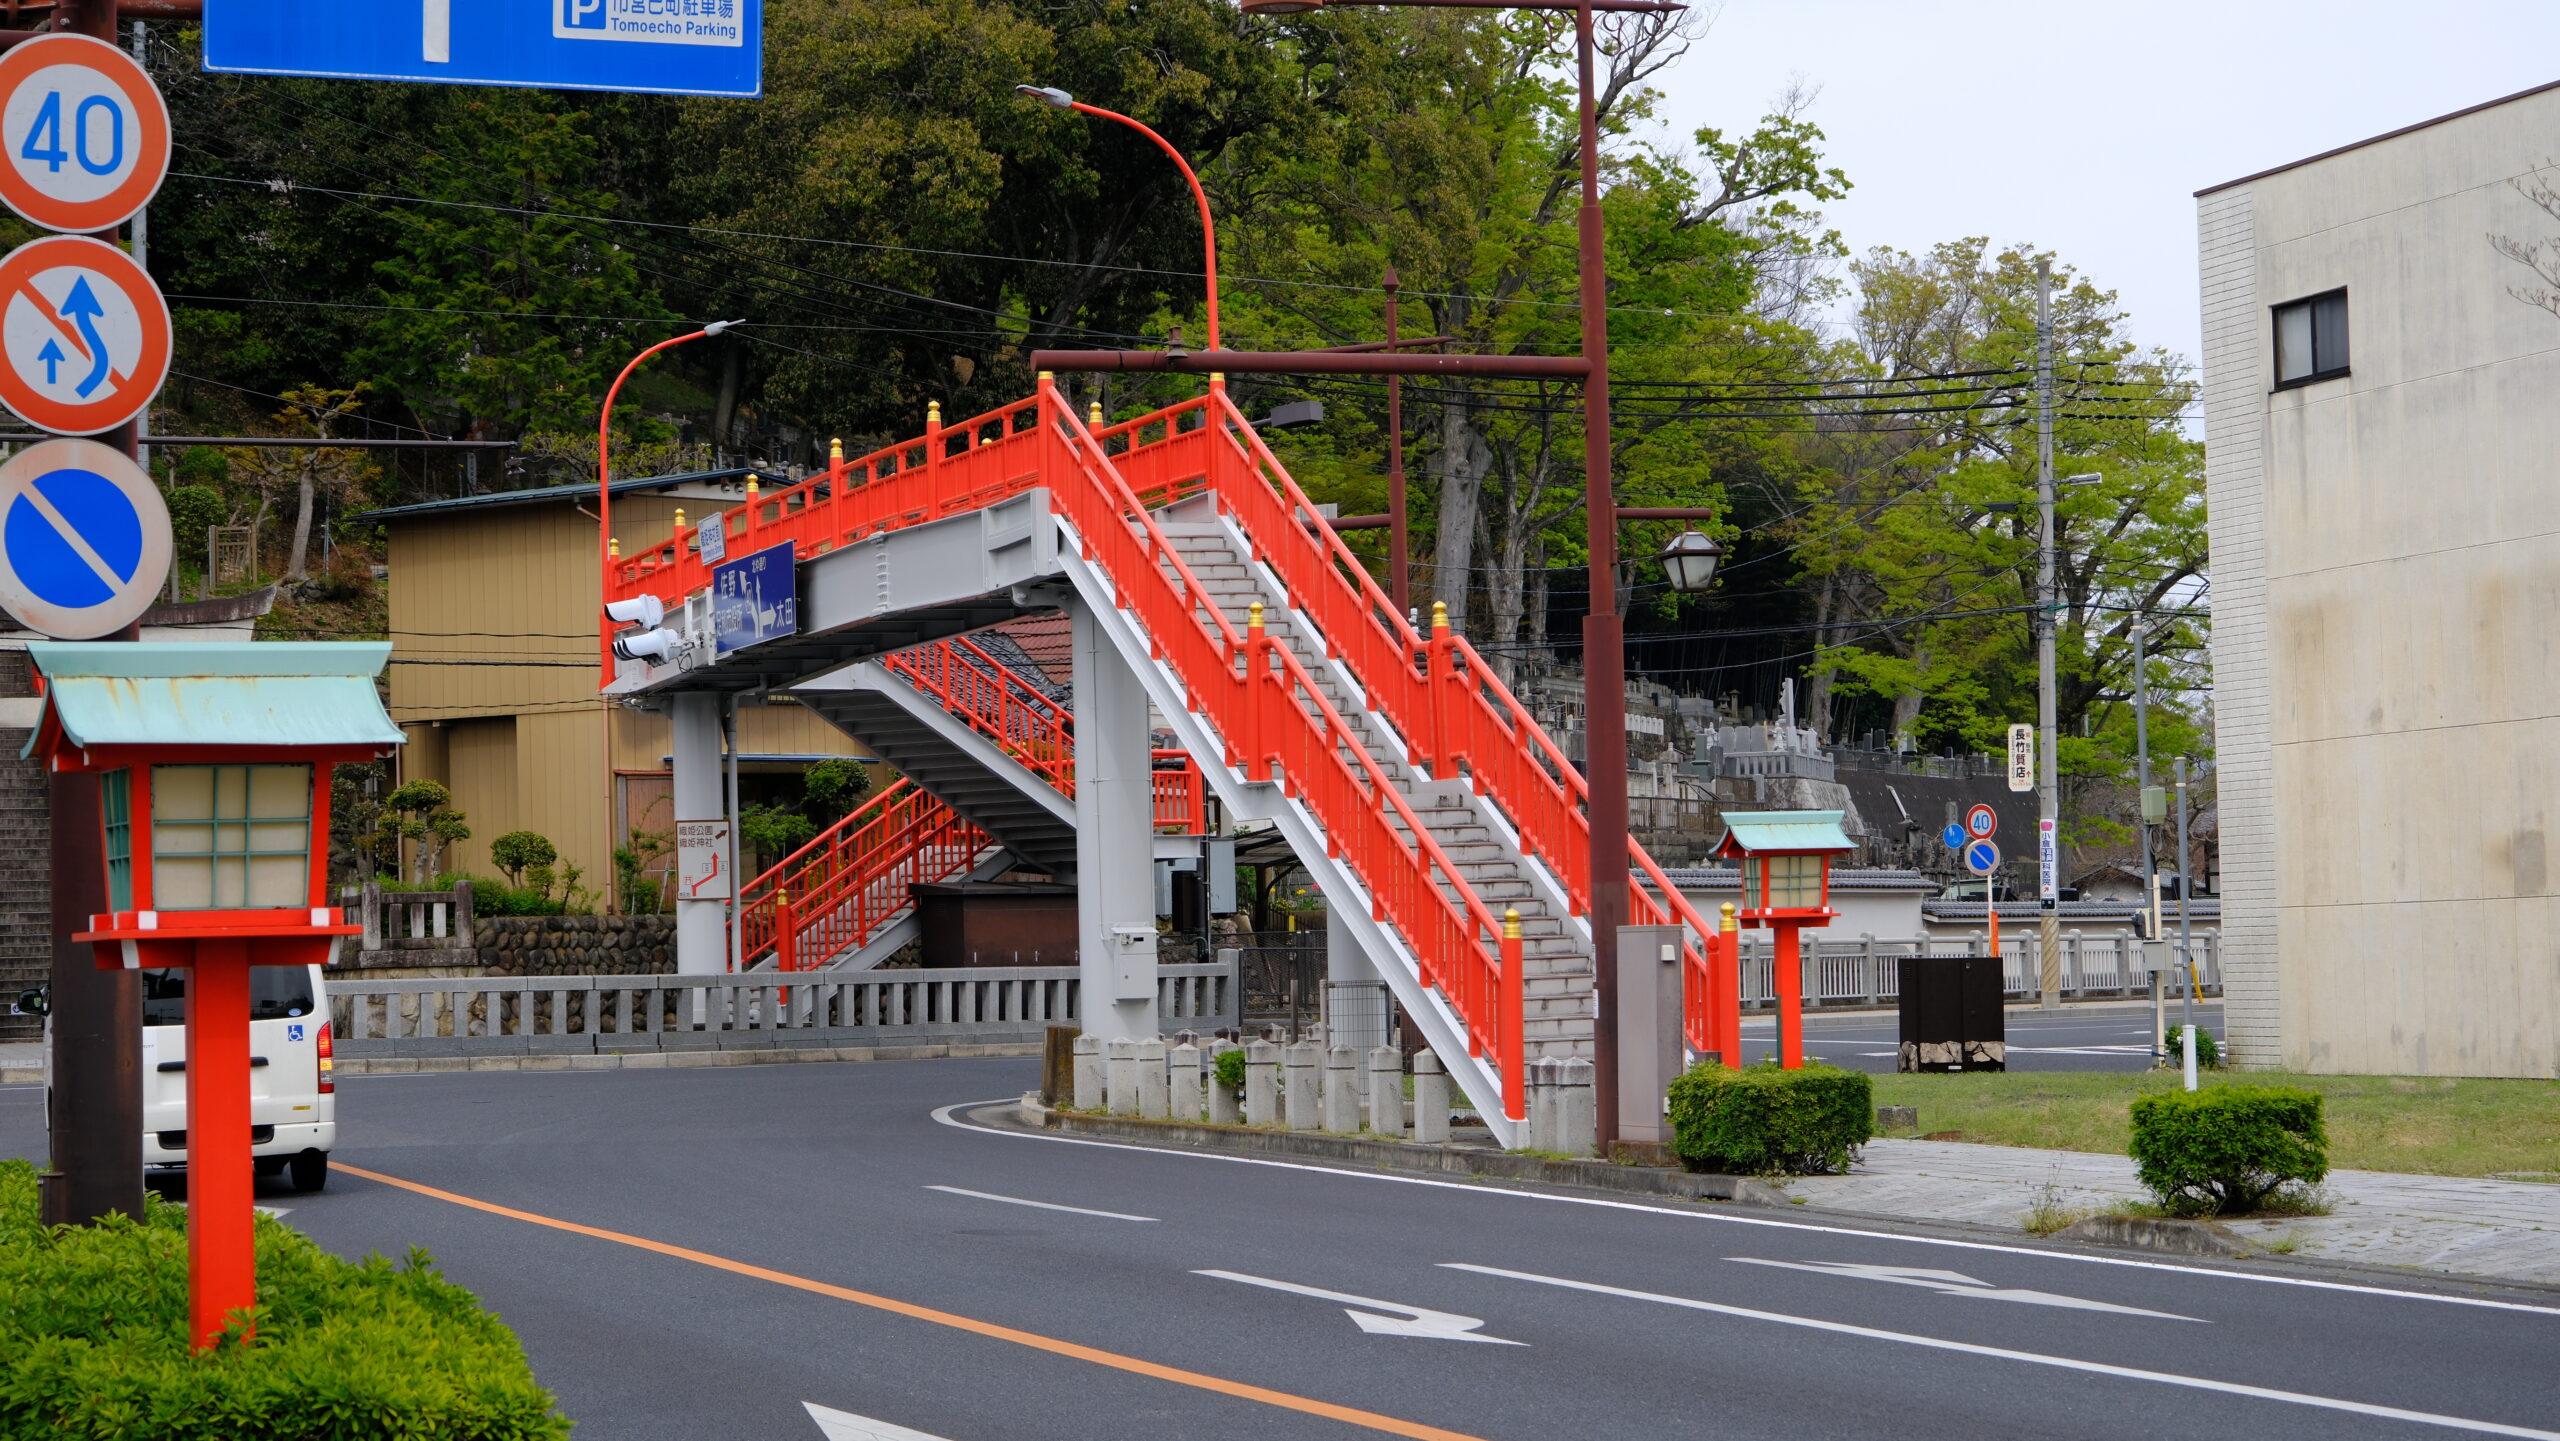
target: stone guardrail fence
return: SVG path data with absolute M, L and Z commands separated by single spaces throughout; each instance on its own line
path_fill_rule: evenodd
M 1047 1027 L 1080 1019 L 1078 970 L 1074 967 L 977 967 L 853 972 L 401 979 L 331 978 L 327 987 L 337 1053 L 351 1059 L 408 1056 L 611 1054 L 684 1050 L 1023 1044 L 1040 1041 Z M 1164 1022 L 1202 1031 L 1238 1026 L 1238 990 L 1233 966 L 1160 965 L 1157 1002 Z
M 1912 956 L 1977 954 L 1983 949 L 1978 942 L 1961 939 L 1881 939 L 1869 936 L 1817 940 L 1809 933 L 1802 942 L 1805 1006 L 1880 1007 L 1898 1004 L 1899 961 Z M 2149 995 L 2149 976 L 2142 966 L 2140 942 L 2126 935 L 2085 936 L 2066 931 L 2061 936 L 2063 996 L 2070 999 L 2137 998 Z M 2030 928 L 2022 935 L 2013 930 L 2002 938 L 2005 992 L 2012 999 L 2032 999 L 2040 994 L 2039 936 Z M 1743 933 L 1741 980 L 1745 1010 L 1773 1009 L 1770 942 L 1764 933 Z M 2220 996 L 2218 931 L 2197 933 L 2193 957 L 2200 976 L 2199 996 Z M 2168 976 L 2168 996 L 2179 996 L 2180 978 Z
M 409 892 L 386 891 L 373 882 L 346 888 L 340 901 L 362 927 L 361 949 L 366 952 L 403 951 L 446 951 L 469 952 L 475 949 L 473 896 L 470 883 L 463 880 L 448 890 Z

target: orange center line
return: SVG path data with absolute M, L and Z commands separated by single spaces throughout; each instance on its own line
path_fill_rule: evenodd
M 354 1166 L 334 1164 L 337 1171 L 487 1213 L 623 1245 L 1102 1366 L 1420 1441 L 1484 1441 L 1479 1437 L 1162 1364 L 850 1288 L 838 1286 L 659 1241 L 515 1209 Z

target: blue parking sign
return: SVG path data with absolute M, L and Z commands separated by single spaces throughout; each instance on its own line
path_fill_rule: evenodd
M 761 94 L 761 0 L 360 0 L 206 0 L 203 61 L 208 71 L 632 92 L 753 97 Z

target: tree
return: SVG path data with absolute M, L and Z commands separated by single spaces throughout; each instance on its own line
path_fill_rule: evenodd
M 507 875 L 511 885 L 522 887 L 526 870 L 532 868 L 549 868 L 558 858 L 556 847 L 545 837 L 532 831 L 518 830 L 500 835 L 490 843 L 490 859 Z
M 383 799 L 383 809 L 397 817 L 397 833 L 401 839 L 415 844 L 415 883 L 424 889 L 440 874 L 437 863 L 447 845 L 470 837 L 466 813 L 452 808 L 449 788 L 433 780 L 414 780 L 398 786 Z
M 810 764 L 803 772 L 803 806 L 820 825 L 830 825 L 854 811 L 869 792 L 871 785 L 869 772 L 861 762 L 845 757 L 836 757 Z

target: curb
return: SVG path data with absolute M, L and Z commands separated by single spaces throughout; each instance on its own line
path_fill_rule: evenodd
M 2193 1256 L 2207 1256 L 2238 1259 L 2254 1254 L 2251 1245 L 2227 1229 L 2209 1222 L 2109 1215 L 2086 1218 L 2054 1234 L 2057 1240 L 2132 1248 Z
M 535 1054 L 350 1058 L 342 1056 L 336 1063 L 337 1076 L 479 1072 L 588 1071 L 631 1069 L 674 1069 L 812 1062 L 854 1062 L 923 1059 L 1038 1056 L 1043 1051 L 1040 1042 L 981 1045 L 949 1044 L 870 1047 L 779 1047 L 768 1049 L 652 1051 L 617 1054 Z
M 1020 1115 L 1041 1129 L 1181 1149 L 1328 1160 L 1380 1168 L 1698 1200 L 1714 1200 L 1792 1210 L 1791 1199 L 1774 1186 L 1754 1178 L 1703 1174 L 1592 1161 L 1557 1160 L 1474 1147 L 1440 1146 L 1309 1132 L 1279 1131 L 1057 1111 L 1040 1105 L 1035 1096 L 1020 1103 Z

